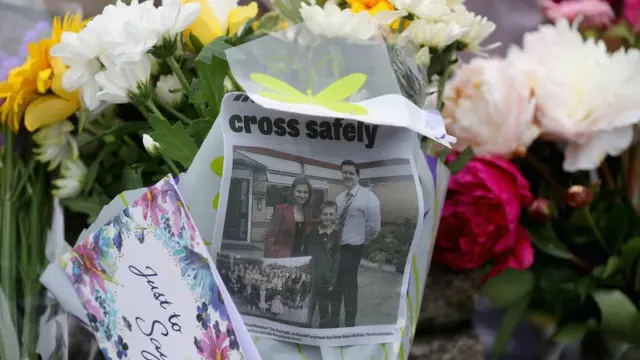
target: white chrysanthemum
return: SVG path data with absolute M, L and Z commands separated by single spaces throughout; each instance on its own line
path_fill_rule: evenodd
M 407 36 L 418 45 L 423 46 L 441 49 L 454 42 L 460 38 L 464 31 L 464 30 L 461 26 L 454 22 L 435 22 L 428 20 L 419 19 L 412 22 L 400 36 Z
M 129 6 L 119 1 L 114 5 L 107 6 L 101 14 L 101 23 L 110 27 L 103 29 L 103 41 L 112 61 L 118 64 L 138 61 L 146 52 L 166 39 L 174 37 L 189 26 L 197 17 L 201 6 L 196 3 L 181 5 L 179 0 L 164 0 L 162 6 L 156 8 L 151 1 L 138 2 L 138 0 L 133 0 Z
M 151 63 L 149 55 L 144 55 L 139 61 L 109 68 L 101 72 L 96 75 L 96 81 L 102 90 L 97 95 L 99 100 L 114 104 L 128 103 L 149 83 L 151 74 Z
M 60 199 L 70 198 L 79 194 L 82 190 L 85 183 L 87 172 L 87 168 L 79 158 L 66 159 L 62 164 L 59 178 L 53 181 L 55 188 L 52 192 L 54 196 Z
M 484 48 L 479 45 L 496 29 L 496 25 L 485 17 L 477 15 L 472 12 L 468 11 L 464 5 L 459 5 L 454 7 L 453 12 L 446 17 L 448 21 L 458 24 L 464 30 L 459 39 L 465 45 L 467 50 L 477 53 L 480 53 L 499 45 L 500 44 L 493 44 Z
M 425 19 L 437 21 L 442 19 L 443 17 L 451 12 L 447 0 L 390 0 L 396 9 L 406 11 L 406 12 L 415 16 L 420 19 Z
M 529 65 L 519 65 L 532 69 L 537 66 L 537 71 L 530 71 L 528 75 L 533 84 L 538 107 L 537 116 L 544 133 L 568 142 L 565 152 L 564 169 L 569 172 L 595 169 L 607 155 L 618 156 L 630 146 L 633 136 L 633 125 L 640 122 L 640 103 L 637 98 L 640 91 L 640 50 L 620 50 L 613 54 L 609 54 L 603 42 L 583 39 L 576 26 L 572 26 L 565 20 L 561 20 L 554 25 L 543 25 L 536 31 L 525 35 L 522 50 L 511 49 L 508 58 L 518 57 L 518 62 L 528 61 Z
M 109 68 L 138 61 L 152 48 L 168 38 L 172 38 L 188 27 L 196 18 L 200 8 L 199 4 L 189 4 L 181 5 L 179 0 L 165 0 L 163 6 L 155 8 L 152 1 L 145 1 L 141 3 L 137 0 L 133 0 L 129 6 L 118 0 L 115 5 L 108 5 L 103 12 L 95 17 L 78 33 L 67 32 L 62 34 L 60 43 L 56 44 L 50 51 L 51 55 L 58 57 L 69 67 L 63 78 L 63 87 L 68 91 L 80 89 L 84 105 L 91 110 L 95 110 L 100 104 L 97 94 L 100 90 L 95 76 L 105 67 Z
M 34 134 L 33 138 L 37 146 L 34 151 L 37 160 L 48 165 L 48 169 L 52 170 L 56 168 L 65 160 L 71 158 L 76 158 L 78 155 L 78 146 L 76 141 L 71 133 L 75 127 L 69 120 L 63 120 L 41 128 Z
M 177 76 L 173 74 L 167 75 L 161 75 L 156 85 L 156 92 L 160 100 L 170 105 L 175 106 L 179 105 L 182 101 L 183 95 L 181 84 Z
M 378 26 L 383 25 L 388 25 L 394 20 L 407 14 L 403 11 L 382 11 L 372 16 L 365 11 L 354 14 L 350 9 L 341 10 L 338 6 L 332 3 L 327 3 L 322 7 L 315 5 L 309 5 L 302 3 L 300 11 L 302 17 L 309 29 L 315 34 L 330 37 L 339 37 L 363 40 L 369 39 L 378 33 Z

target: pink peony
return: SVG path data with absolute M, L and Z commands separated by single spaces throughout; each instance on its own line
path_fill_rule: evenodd
M 601 0 L 573 0 L 556 2 L 552 0 L 541 0 L 541 3 L 545 17 L 551 21 L 555 22 L 561 19 L 566 19 L 571 22 L 575 20 L 578 16 L 583 16 L 582 25 L 589 27 L 593 27 L 600 28 L 608 26 L 615 18 L 614 12 L 611 6 L 607 1 Z
M 476 154 L 482 156 L 502 155 L 508 157 L 515 154 L 523 154 L 531 143 L 539 135 L 539 130 L 534 124 L 535 103 L 527 74 L 503 59 L 491 59 L 475 58 L 469 63 L 461 67 L 447 85 L 445 92 L 445 106 L 442 113 L 449 134 L 457 138 L 456 148 L 462 149 L 470 144 Z
M 502 157 L 476 157 L 460 172 L 451 177 L 439 227 L 434 252 L 434 261 L 446 265 L 455 270 L 476 270 L 489 261 L 493 262 L 494 267 L 484 280 L 496 275 L 508 268 L 525 269 L 533 264 L 533 250 L 527 230 L 519 224 L 521 209 L 530 205 L 533 200 L 527 180 L 521 175 L 517 167 Z

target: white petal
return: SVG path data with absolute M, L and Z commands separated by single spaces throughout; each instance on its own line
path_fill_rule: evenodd
M 394 11 L 381 11 L 375 14 L 374 17 L 377 22 L 381 24 L 386 25 L 390 24 L 395 20 L 399 18 L 407 15 L 407 12 L 404 10 L 396 10 Z
M 200 10 L 200 4 L 196 3 L 189 3 L 184 5 L 183 5 L 181 10 L 172 29 L 172 34 L 178 33 L 186 29 L 198 17 Z
M 584 170 L 593 170 L 597 168 L 607 155 L 618 156 L 630 146 L 634 134 L 632 125 L 627 127 L 617 128 L 609 131 L 597 133 L 594 137 L 582 145 L 575 143 L 569 144 L 565 150 L 565 158 L 563 166 L 564 170 L 568 172 L 574 172 Z
M 79 88 L 86 82 L 90 79 L 90 75 L 87 68 L 84 66 L 72 66 L 64 73 L 62 81 L 62 85 L 66 91 L 71 91 L 75 90 Z
M 86 83 L 85 83 L 81 91 L 82 97 L 83 102 L 89 110 L 95 110 L 100 105 L 100 101 L 97 97 L 97 93 L 99 92 L 99 86 L 95 80 L 92 80 Z

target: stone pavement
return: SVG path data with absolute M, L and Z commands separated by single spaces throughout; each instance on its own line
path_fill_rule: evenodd
M 395 324 L 397 320 L 398 309 L 400 297 L 399 291 L 402 284 L 402 274 L 364 266 L 361 265 L 358 273 L 358 310 L 355 324 L 360 326 L 369 325 Z M 314 326 L 317 326 L 318 316 L 316 311 L 313 322 Z M 342 309 L 341 314 L 341 323 L 344 323 L 344 312 Z

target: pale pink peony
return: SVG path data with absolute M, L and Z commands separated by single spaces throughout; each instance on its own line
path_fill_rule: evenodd
M 631 145 L 634 125 L 640 123 L 640 103 L 637 98 L 640 91 L 640 53 L 638 49 L 620 50 L 610 55 L 603 41 L 585 40 L 574 24 L 570 25 L 567 19 L 561 19 L 554 24 L 541 25 L 536 31 L 525 34 L 522 48 L 512 47 L 506 57 L 519 67 L 529 69 L 529 80 L 534 88 L 536 103 L 536 118 L 540 125 L 543 136 L 561 141 L 566 143 L 563 169 L 568 172 L 595 170 L 606 156 L 618 156 Z
M 552 0 L 541 0 L 541 3 L 545 17 L 551 21 L 555 22 L 561 19 L 566 19 L 572 23 L 579 15 L 583 17 L 581 24 L 587 27 L 595 27 L 600 28 L 605 27 L 611 23 L 615 18 L 614 12 L 610 4 L 604 0 L 574 0 L 555 2 Z
M 457 138 L 456 148 L 461 149 L 470 144 L 477 155 L 497 155 L 510 156 L 524 153 L 533 140 L 538 136 L 539 131 L 533 122 L 535 110 L 535 101 L 526 75 L 504 60 L 495 58 L 490 59 L 476 58 L 461 67 L 447 85 L 445 92 L 445 106 L 442 113 L 449 134 Z

